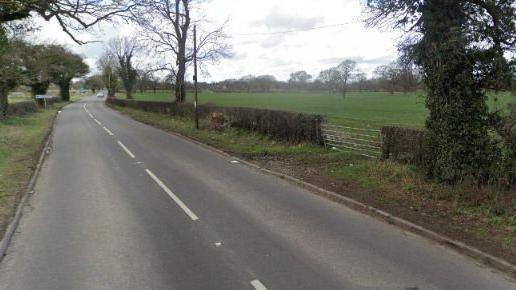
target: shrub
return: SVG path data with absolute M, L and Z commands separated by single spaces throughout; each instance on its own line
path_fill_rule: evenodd
M 506 173 L 507 177 L 507 182 L 511 185 L 516 184 L 516 103 L 514 103 L 509 105 L 509 114 L 503 118 L 501 122 L 498 130 L 497 130 L 503 139 L 505 149 L 504 156 L 505 165 L 503 169 Z
M 246 108 L 231 107 L 227 108 L 223 108 L 223 112 L 228 116 L 232 127 L 236 127 L 258 132 L 276 139 L 282 140 L 295 143 L 299 143 L 308 141 L 317 144 L 322 144 L 321 125 L 324 120 L 323 116 L 302 113 L 250 108 Z
M 38 111 L 38 107 L 35 101 L 25 101 L 24 102 L 20 102 L 9 104 L 7 113 L 9 114 L 7 115 L 24 115 L 30 113 L 34 113 Z
M 413 164 L 420 166 L 425 166 L 428 159 L 428 154 L 427 150 L 428 146 L 428 132 L 422 129 L 408 128 L 393 126 L 384 126 L 381 131 L 383 141 L 382 144 L 382 154 L 381 158 L 385 160 L 386 159 Z
M 226 116 L 222 113 L 215 112 L 210 114 L 209 119 L 210 128 L 214 130 L 222 130 L 229 126 L 230 125 L 229 122 L 228 117 Z

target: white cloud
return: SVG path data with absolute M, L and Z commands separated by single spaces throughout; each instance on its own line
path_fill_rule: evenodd
M 285 80 L 292 71 L 305 70 L 316 76 L 320 70 L 336 65 L 342 60 L 347 58 L 356 60 L 362 70 L 370 74 L 375 66 L 388 62 L 396 57 L 396 44 L 399 39 L 399 34 L 365 27 L 363 23 L 363 0 L 263 0 L 259 1 L 239 0 L 213 0 L 204 2 L 199 10 L 211 21 L 211 26 L 216 26 L 228 20 L 226 31 L 233 46 L 235 57 L 221 61 L 219 64 L 206 66 L 210 74 L 208 80 L 222 80 L 228 78 L 237 78 L 246 74 L 273 74 L 279 79 Z M 45 22 L 39 34 L 39 40 L 59 42 L 70 46 L 75 51 L 85 56 L 89 64 L 94 65 L 96 58 L 102 54 L 103 43 L 96 43 L 78 46 L 53 22 Z M 105 24 L 97 28 L 96 34 L 80 34 L 81 39 L 97 41 L 105 41 L 119 34 L 129 35 L 136 32 L 132 27 L 124 23 L 114 25 Z M 302 30 L 316 27 L 333 25 L 342 23 L 351 23 L 344 25 L 291 33 L 268 35 L 260 34 L 295 30 Z
M 308 29 L 316 25 L 321 23 L 324 19 L 324 17 L 301 17 L 297 15 L 291 14 L 285 14 L 281 13 L 274 7 L 263 19 L 254 21 L 249 24 L 250 27 L 263 26 L 267 27 L 271 31 L 282 29 Z

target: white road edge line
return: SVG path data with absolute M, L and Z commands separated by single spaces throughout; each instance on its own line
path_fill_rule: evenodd
M 249 283 L 257 290 L 267 290 L 267 288 L 258 280 L 254 280 Z
M 99 125 L 102 126 L 102 123 L 96 119 L 93 120 Z
M 110 130 L 105 127 L 102 128 L 111 136 L 115 136 L 114 135 Z
M 135 155 L 120 141 L 117 141 L 118 143 L 125 151 L 131 158 L 135 159 Z
M 193 213 L 175 194 L 157 177 L 148 169 L 144 169 L 150 177 L 166 192 L 181 209 L 194 221 L 199 220 L 198 216 Z

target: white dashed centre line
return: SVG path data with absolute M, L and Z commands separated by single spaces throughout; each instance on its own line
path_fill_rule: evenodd
M 105 127 L 102 128 L 111 136 L 115 136 L 114 135 L 110 130 Z
M 249 283 L 257 290 L 267 290 L 267 288 L 258 280 L 254 280 Z
M 198 216 L 193 213 L 175 194 L 157 177 L 148 169 L 146 169 L 147 174 L 165 191 L 180 208 L 194 221 L 199 220 Z
M 135 159 L 135 155 L 120 141 L 117 141 L 118 143 L 125 151 L 131 158 Z

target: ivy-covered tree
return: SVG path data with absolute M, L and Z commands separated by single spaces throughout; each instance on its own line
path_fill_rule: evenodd
M 71 52 L 62 46 L 56 45 L 47 46 L 48 51 L 47 68 L 49 77 L 52 82 L 59 86 L 60 90 L 60 96 L 63 101 L 70 101 L 70 84 L 72 79 L 86 75 L 89 71 L 88 65 L 83 61 L 82 57 Z
M 120 77 L 125 90 L 127 99 L 133 99 L 133 95 L 134 87 L 136 84 L 138 74 L 136 69 L 134 65 L 134 59 L 135 55 L 140 49 L 139 45 L 136 38 L 124 37 L 120 37 L 118 38 L 114 38 L 109 42 L 108 49 L 109 53 L 115 56 L 118 62 L 117 65 L 117 72 Z
M 372 25 L 387 25 L 407 31 L 407 37 L 402 44 L 402 51 L 421 68 L 427 90 L 426 105 L 430 112 L 426 125 L 430 133 L 430 159 L 428 163 L 428 173 L 439 180 L 452 183 L 467 179 L 485 183 L 496 174 L 500 161 L 500 151 L 496 145 L 489 128 L 486 90 L 503 88 L 512 78 L 510 62 L 504 55 L 508 51 L 515 51 L 516 37 L 515 21 L 516 17 L 515 0 L 368 0 L 367 4 L 372 13 L 368 23 Z

